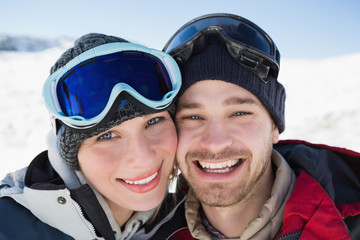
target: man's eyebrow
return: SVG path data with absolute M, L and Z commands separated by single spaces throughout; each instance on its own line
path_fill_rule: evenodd
M 261 104 L 255 100 L 250 98 L 232 97 L 230 97 L 225 100 L 222 105 L 225 106 L 231 105 L 250 104 L 254 104 L 260 106 L 261 106 Z M 204 107 L 202 104 L 194 102 L 190 103 L 177 104 L 177 111 L 183 110 L 186 109 L 200 109 Z
M 233 97 L 229 97 L 231 98 L 226 99 L 223 103 L 224 106 L 229 105 L 246 104 L 251 104 L 260 105 L 256 100 L 249 98 Z
M 197 109 L 202 108 L 202 105 L 198 103 L 187 103 L 183 104 L 178 104 L 177 107 L 177 111 L 179 111 L 185 109 Z

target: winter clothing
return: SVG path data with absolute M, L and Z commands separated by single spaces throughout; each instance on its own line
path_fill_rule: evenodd
M 154 214 L 155 209 L 145 212 L 137 212 L 129 219 L 124 229 L 120 229 L 116 222 L 108 205 L 101 195 L 87 183 L 84 177 L 80 172 L 76 172 L 70 168 L 61 157 L 56 149 L 56 139 L 51 132 L 48 137 L 49 150 L 38 155 L 31 163 L 29 167 L 7 175 L 5 179 L 1 181 L 0 194 L 0 211 L 2 215 L 0 222 L 0 239 L 99 239 L 143 239 L 141 231 L 139 232 Z
M 199 239 L 210 239 L 198 217 L 198 205 L 185 185 L 178 193 L 177 202 L 173 203 L 169 197 L 166 202 L 175 206 L 161 210 L 154 221 L 149 224 L 145 224 L 147 218 L 151 215 L 151 211 L 134 216 L 126 226 L 124 232 L 117 228 L 113 216 L 100 195 L 85 182 L 82 176 L 68 167 L 56 150 L 54 135 L 49 135 L 49 150 L 36 157 L 28 168 L 7 176 L 0 184 L 0 211 L 4 217 L 0 217 L 0 239 L 149 239 L 153 240 L 166 239 L 193 239 L 185 218 L 186 214 L 192 234 L 205 237 Z M 348 150 L 296 141 L 284 141 L 273 147 L 280 155 L 273 151 L 273 162 L 276 169 L 276 176 L 272 198 L 267 201 L 259 218 L 251 222 L 244 232 L 257 239 L 264 239 L 257 234 L 269 234 L 269 239 L 360 239 L 360 154 Z M 293 173 L 296 179 L 294 187 Z
M 276 170 L 274 170 L 276 176 L 271 197 L 264 205 L 259 217 L 250 222 L 239 239 L 305 239 L 309 240 L 322 239 L 360 239 L 360 153 L 353 152 L 348 150 L 321 145 L 315 145 L 300 141 L 282 141 L 275 145 L 272 160 Z M 167 234 L 165 239 L 216 239 L 216 237 L 206 231 L 199 212 L 200 204 L 193 196 L 190 188 L 186 199 L 182 205 L 178 207 L 176 215 L 185 215 L 186 219 L 175 217 L 159 228 L 158 234 Z M 187 227 L 183 226 L 187 219 Z
M 179 97 L 193 84 L 202 80 L 220 80 L 238 85 L 255 95 L 269 112 L 278 128 L 280 133 L 284 131 L 285 127 L 284 108 L 285 110 L 285 98 L 286 96 L 284 87 L 271 74 L 267 83 L 264 83 L 259 76 L 242 66 L 233 59 L 228 52 L 225 45 L 216 38 L 209 38 L 209 44 L 203 51 L 196 55 L 193 55 L 184 65 L 180 66 L 183 81 L 181 89 L 178 95 Z

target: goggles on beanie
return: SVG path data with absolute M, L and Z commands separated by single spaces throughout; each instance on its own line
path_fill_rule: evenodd
M 124 102 L 129 102 L 147 113 L 151 112 L 162 111 L 170 105 L 181 87 L 181 74 L 178 66 L 171 56 L 163 52 L 135 44 L 124 42 L 115 42 L 101 45 L 84 52 L 70 61 L 65 65 L 49 76 L 43 87 L 43 97 L 47 108 L 53 120 L 59 120 L 68 127 L 75 129 L 90 129 L 95 127 L 104 120 L 110 111 L 117 111 L 118 106 Z
M 270 73 L 277 79 L 280 65 L 280 54 L 275 44 L 268 34 L 255 24 L 244 18 L 235 15 L 219 13 L 221 14 L 211 14 L 202 16 L 191 21 L 182 26 L 170 39 L 166 44 L 163 50 L 173 56 L 180 66 L 183 64 L 193 55 L 203 50 L 207 44 L 207 36 L 215 34 L 219 36 L 224 41 L 231 56 L 240 64 L 257 75 L 266 83 Z

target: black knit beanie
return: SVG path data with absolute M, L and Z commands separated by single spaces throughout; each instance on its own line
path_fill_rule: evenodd
M 79 164 L 77 156 L 81 143 L 88 138 L 95 136 L 127 120 L 128 120 L 148 114 L 129 103 L 122 106 L 111 116 L 109 118 L 110 120 L 106 123 L 102 124 L 97 128 L 89 130 L 83 130 L 73 129 L 64 125 L 61 126 L 57 134 L 57 144 L 59 153 L 70 167 L 75 170 L 80 170 Z M 74 42 L 74 46 L 65 52 L 61 56 L 52 67 L 50 73 L 53 73 L 66 64 L 75 57 L 92 48 L 105 44 L 115 42 L 129 42 L 121 38 L 96 33 L 92 33 L 83 36 Z M 166 110 L 173 114 L 174 110 L 174 106 L 172 103 Z
M 199 81 L 206 80 L 220 80 L 235 84 L 247 90 L 256 96 L 261 102 L 270 114 L 280 133 L 284 131 L 285 127 L 284 111 L 285 107 L 285 99 L 286 95 L 283 85 L 279 83 L 275 77 L 271 76 L 266 84 L 263 80 L 254 73 L 239 64 L 229 53 L 225 45 L 218 38 L 213 38 L 209 40 L 209 45 L 201 52 L 192 56 L 184 65 L 180 67 L 182 75 L 182 86 L 178 95 L 179 97 L 193 84 Z

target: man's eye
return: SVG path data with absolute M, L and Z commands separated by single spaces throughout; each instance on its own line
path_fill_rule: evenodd
M 193 115 L 185 117 L 185 119 L 193 120 L 197 120 L 201 118 L 200 117 L 195 115 Z
M 250 114 L 249 112 L 237 112 L 232 115 L 234 116 L 242 116 Z

